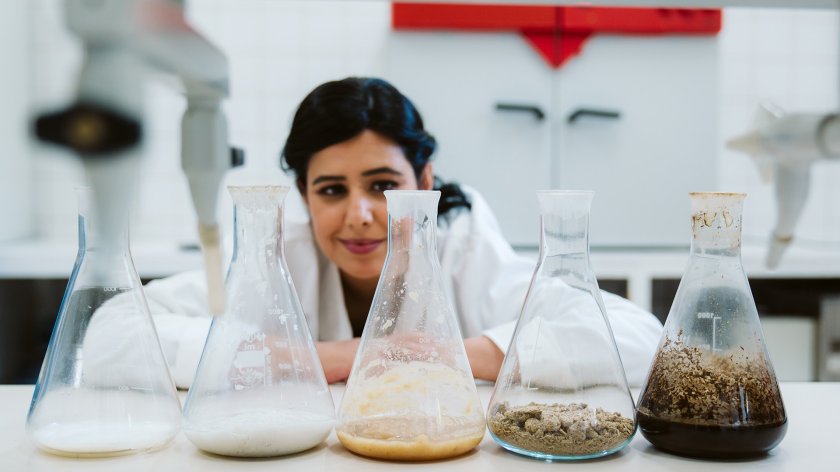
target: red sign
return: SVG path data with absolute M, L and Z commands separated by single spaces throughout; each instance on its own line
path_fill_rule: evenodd
M 579 6 L 552 6 L 414 3 L 397 1 L 392 4 L 392 24 L 394 29 L 439 29 L 519 31 L 553 67 L 558 68 L 580 52 L 586 40 L 593 34 L 602 33 L 644 35 L 688 34 L 693 35 L 715 35 L 721 30 L 722 12 L 718 9 L 630 8 Z

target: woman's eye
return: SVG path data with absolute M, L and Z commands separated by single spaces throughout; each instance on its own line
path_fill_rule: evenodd
M 329 196 L 337 196 L 345 193 L 344 187 L 340 185 L 331 185 L 329 186 L 322 187 L 317 190 L 318 195 Z
M 394 189 L 398 187 L 398 183 L 394 181 L 377 181 L 372 184 L 372 188 L 374 191 L 381 192 L 388 190 Z

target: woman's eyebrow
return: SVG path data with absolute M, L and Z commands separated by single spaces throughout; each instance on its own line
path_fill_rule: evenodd
M 313 180 L 312 185 L 315 185 L 322 182 L 337 181 L 342 181 L 346 180 L 346 177 L 338 175 L 323 175 L 319 176 Z
M 381 167 L 372 169 L 362 172 L 361 176 L 368 176 L 380 174 L 386 174 L 397 175 L 402 176 L 402 173 L 390 167 L 385 166 Z

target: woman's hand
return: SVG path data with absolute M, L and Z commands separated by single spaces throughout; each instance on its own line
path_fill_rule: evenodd
M 483 335 L 465 339 L 464 342 L 468 359 L 471 367 L 474 378 L 496 382 L 504 357 L 504 353 L 487 337 Z
M 327 382 L 332 383 L 346 381 L 349 376 L 360 340 L 360 338 L 354 338 L 349 340 L 316 342 L 316 350 L 324 370 Z
M 361 338 L 355 338 L 350 340 L 317 342 L 316 349 L 324 370 L 328 383 L 345 382 L 349 376 L 359 343 Z M 473 375 L 477 379 L 496 381 L 505 354 L 486 336 L 477 336 L 463 340 Z

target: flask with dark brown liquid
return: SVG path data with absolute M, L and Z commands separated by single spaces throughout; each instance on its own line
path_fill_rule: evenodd
M 705 458 L 739 458 L 765 454 L 780 443 L 786 431 L 787 418 L 776 378 L 765 347 L 756 308 L 740 258 L 741 217 L 744 194 L 724 193 L 692 193 L 692 235 L 690 259 L 666 322 L 663 336 L 638 402 L 637 417 L 639 428 L 646 439 L 658 448 L 676 454 Z

